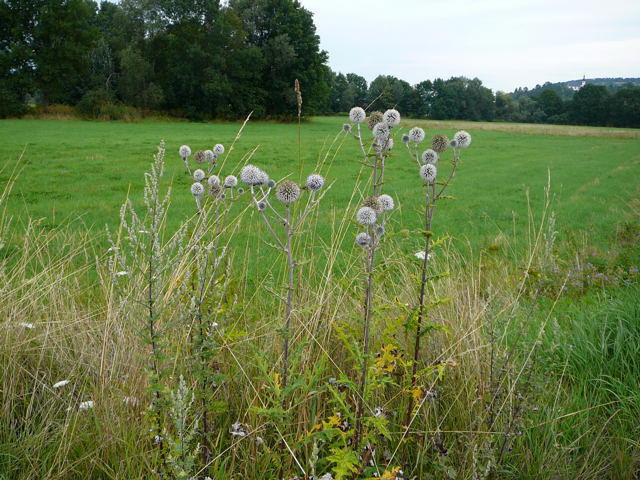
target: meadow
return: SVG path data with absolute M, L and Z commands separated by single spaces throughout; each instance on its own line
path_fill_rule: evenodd
M 163 187 L 173 186 L 165 228 L 168 237 L 186 220 L 196 218 L 196 207 L 178 150 L 185 143 L 195 151 L 222 142 L 228 150 L 218 163 L 225 174 L 237 173 L 246 161 L 265 169 L 272 178 L 302 180 L 315 171 L 324 174 L 329 188 L 297 247 L 302 259 L 293 338 L 298 341 L 291 367 L 297 371 L 295 402 L 285 409 L 273 367 L 279 362 L 280 309 L 277 291 L 286 266 L 269 244 L 269 233 L 247 197 L 234 202 L 224 242 L 232 252 L 212 318 L 226 326 L 210 363 L 219 377 L 209 399 L 215 407 L 212 459 L 196 478 L 317 478 L 330 471 L 338 478 L 358 478 L 358 469 L 340 477 L 339 466 L 348 464 L 350 451 L 327 433 L 338 409 L 347 408 L 327 382 L 332 376 L 346 382 L 359 359 L 351 350 L 358 340 L 363 280 L 353 214 L 370 187 L 357 143 L 342 131 L 343 117 L 316 117 L 301 125 L 249 122 L 237 138 L 241 123 L 140 122 L 136 123 L 27 120 L 0 121 L 0 180 L 6 189 L 0 200 L 0 263 L 1 368 L 0 478 L 147 478 L 160 460 L 148 432 L 152 420 L 144 412 L 148 399 L 133 407 L 120 398 L 149 399 L 147 346 L 129 325 L 139 312 L 120 304 L 106 270 L 108 243 L 104 228 L 118 232 L 120 205 L 129 197 L 137 208 L 143 206 L 143 178 L 161 139 L 167 150 Z M 466 129 L 474 138 L 448 191 L 453 197 L 438 207 L 433 230 L 441 242 L 434 265 L 445 274 L 429 288 L 435 320 L 427 336 L 427 364 L 439 365 L 436 400 L 420 414 L 420 424 L 408 439 L 400 416 L 408 400 L 390 387 L 405 384 L 406 372 L 385 380 L 370 398 L 385 405 L 389 422 L 379 448 L 395 448 L 382 478 L 396 464 L 407 478 L 636 478 L 640 470 L 640 350 L 640 314 L 638 278 L 640 226 L 640 131 L 597 128 L 408 120 L 403 127 L 422 126 L 430 135 Z M 414 253 L 423 249 L 421 189 L 414 164 L 398 143 L 387 163 L 384 190 L 396 199 L 380 261 L 380 290 L 375 292 L 374 348 L 384 359 L 390 344 L 401 352 L 392 358 L 402 372 L 411 341 L 403 321 L 417 286 L 418 266 Z M 166 383 L 174 389 L 188 369 L 177 360 L 187 356 L 186 335 L 168 333 Z M 252 432 L 246 437 L 229 436 L 239 418 Z M 79 400 L 95 399 L 95 407 L 88 412 L 73 409 Z M 51 388 L 61 378 L 71 378 L 73 391 Z

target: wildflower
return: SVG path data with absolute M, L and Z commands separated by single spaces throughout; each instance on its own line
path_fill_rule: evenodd
M 244 428 L 243 424 L 239 422 L 234 422 L 236 423 L 233 423 L 229 431 L 232 436 L 246 437 L 248 434 L 247 430 Z
M 215 160 L 217 157 L 212 150 L 205 150 L 204 153 L 205 159 L 207 162 L 211 162 Z
M 358 223 L 365 225 L 372 225 L 376 223 L 377 217 L 376 211 L 372 208 L 367 206 L 362 206 L 358 211 L 356 215 L 356 220 L 357 218 Z
M 216 175 L 212 175 L 208 178 L 207 182 L 210 187 L 216 186 L 220 185 L 220 178 Z
M 378 197 L 378 200 L 382 206 L 383 211 L 389 211 L 393 210 L 394 206 L 394 202 L 393 198 L 389 195 L 387 194 L 383 194 Z
M 391 127 L 396 126 L 400 124 L 401 117 L 399 112 L 394 109 L 390 109 L 384 112 L 383 116 L 384 122 Z
M 182 145 L 179 149 L 179 155 L 185 160 L 191 155 L 191 151 L 190 147 L 186 145 Z
M 205 177 L 206 176 L 205 172 L 201 169 L 194 170 L 193 177 L 196 182 L 198 182 L 202 181 Z
M 379 122 L 381 123 L 376 124 L 373 129 L 373 133 L 376 139 L 385 141 L 389 136 L 390 134 L 390 129 L 388 125 L 383 122 Z
M 370 130 L 374 129 L 375 125 L 383 121 L 383 115 L 382 113 L 378 111 L 373 111 L 369 116 L 367 120 L 367 123 Z
M 420 143 L 425 140 L 425 133 L 423 129 L 419 127 L 415 127 L 410 130 L 408 135 L 411 142 Z
M 402 142 L 407 145 L 410 140 L 410 138 L 408 134 L 404 134 L 402 137 Z
M 394 141 L 392 138 L 388 138 L 382 145 L 384 150 L 386 151 L 390 151 L 392 150 L 394 145 Z
M 374 410 L 374 417 L 378 418 L 383 417 L 384 411 L 382 407 L 376 407 Z
M 32 323 L 20 322 L 19 325 L 20 326 L 23 328 L 28 329 L 34 329 L 35 327 L 36 326 Z
M 82 411 L 86 410 L 91 409 L 94 407 L 94 402 L 90 400 L 91 401 L 84 401 L 79 404 L 78 409 L 78 410 Z
M 194 154 L 194 160 L 198 163 L 204 163 L 206 160 L 206 156 L 204 151 L 200 150 Z
M 343 124 L 343 130 L 347 133 L 349 133 L 351 130 L 351 125 L 349 124 Z
M 453 139 L 454 140 L 450 140 L 449 145 L 452 148 L 458 148 L 458 144 L 457 140 Z
M 432 184 L 435 180 L 437 172 L 435 165 L 431 164 L 426 164 L 420 167 L 420 175 L 425 181 Z
M 270 188 L 274 188 L 276 186 L 276 182 L 272 179 L 269 179 L 266 184 Z
M 320 175 L 318 174 L 312 174 L 307 177 L 306 184 L 306 186 L 312 191 L 317 191 L 319 190 L 323 187 L 325 179 Z
M 377 237 L 381 237 L 384 235 L 385 231 L 385 227 L 382 225 L 376 225 L 374 232 Z
M 64 380 L 56 382 L 52 386 L 52 388 L 56 389 L 64 386 L 70 383 L 70 381 L 68 380 Z
M 363 202 L 361 206 L 364 207 L 369 207 L 373 209 L 376 213 L 377 214 L 382 213 L 384 209 L 381 201 L 379 197 L 373 196 L 371 196 L 366 198 Z
M 225 150 L 224 146 L 221 144 L 216 144 L 213 148 L 213 152 L 218 156 L 224 154 Z
M 323 475 L 317 480 L 334 480 L 333 476 L 329 473 L 327 473 Z
M 276 198 L 283 203 L 288 204 L 295 202 L 299 198 L 300 194 L 300 189 L 298 185 L 294 182 L 289 180 L 285 180 L 278 185 L 276 192 Z
M 456 140 L 458 148 L 467 148 L 471 143 L 472 139 L 470 134 L 463 130 L 462 130 L 453 135 L 455 140 Z
M 371 242 L 371 238 L 370 237 L 367 233 L 363 232 L 362 232 L 357 235 L 355 239 L 355 243 L 363 248 L 369 246 Z
M 349 115 L 350 121 L 354 123 L 362 123 L 366 118 L 366 114 L 364 110 L 360 107 L 354 107 L 350 110 Z
M 438 161 L 439 160 L 439 156 L 437 152 L 436 152 L 432 149 L 426 149 L 422 154 L 422 159 L 423 163 L 427 164 L 431 164 L 435 165 Z
M 199 182 L 194 182 L 191 187 L 191 191 L 192 195 L 196 196 L 200 196 L 204 193 L 204 189 L 203 185 Z
M 129 272 L 127 271 L 120 271 L 115 274 L 118 277 L 129 275 Z
M 425 258 L 425 251 L 419 251 L 414 254 L 415 257 L 421 260 L 424 260 Z M 428 260 L 431 260 L 433 257 L 433 253 L 429 253 L 428 256 Z
M 234 175 L 230 175 L 225 178 L 224 185 L 227 188 L 232 188 L 236 187 L 238 183 L 238 179 Z M 242 193 L 244 193 L 243 189 L 242 192 L 239 189 L 238 193 Z
M 265 211 L 267 206 L 265 202 L 258 202 L 257 205 L 257 207 L 259 211 Z
M 431 145 L 433 149 L 438 153 L 444 152 L 449 146 L 449 141 L 446 135 L 442 134 L 437 134 L 432 138 Z
M 253 186 L 260 185 L 264 179 L 267 174 L 257 167 L 253 165 L 249 164 L 242 168 L 240 174 L 240 178 L 242 182 L 248 185 Z

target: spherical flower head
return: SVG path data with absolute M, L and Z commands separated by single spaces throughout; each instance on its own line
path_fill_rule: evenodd
M 387 151 L 391 151 L 393 149 L 394 145 L 394 141 L 392 138 L 388 138 L 387 140 L 382 142 L 382 144 L 383 150 Z
M 382 213 L 384 209 L 379 197 L 374 196 L 370 196 L 370 197 L 365 198 L 361 206 L 364 207 L 368 207 L 372 209 L 376 212 L 376 214 Z
M 389 137 L 390 133 L 390 129 L 388 125 L 384 122 L 379 122 L 381 123 L 376 124 L 373 129 L 373 133 L 376 139 L 384 141 L 385 140 Z
M 261 185 L 264 180 L 267 176 L 266 180 L 268 180 L 267 174 L 257 167 L 250 164 L 245 166 L 241 169 L 240 176 L 240 180 L 247 185 L 252 186 Z
M 463 130 L 457 132 L 454 136 L 454 140 L 456 140 L 458 145 L 458 148 L 467 148 L 471 143 L 472 139 L 470 134 Z
M 383 120 L 388 126 L 392 127 L 396 126 L 400 124 L 401 117 L 399 112 L 397 110 L 393 109 L 388 109 L 383 115 Z
M 193 177 L 196 182 L 198 182 L 202 181 L 205 177 L 206 176 L 205 172 L 201 169 L 198 169 L 193 172 Z
M 257 207 L 259 211 L 265 211 L 267 206 L 265 202 L 258 202 Z
M 238 195 L 240 195 L 244 194 L 245 191 L 244 188 L 240 187 L 242 188 L 239 188 L 237 191 Z
M 349 124 L 343 124 L 343 130 L 347 133 L 349 133 L 351 130 L 351 125 Z
M 416 143 L 420 143 L 424 141 L 425 137 L 425 133 L 423 129 L 419 127 L 413 127 L 409 132 L 409 140 Z
M 234 175 L 230 175 L 225 178 L 224 185 L 227 188 L 232 188 L 236 187 L 238 183 L 238 179 Z
M 191 150 L 189 146 L 185 145 L 182 145 L 179 149 L 179 155 L 184 159 L 188 158 L 191 154 Z
M 276 186 L 276 182 L 272 179 L 269 179 L 266 184 L 268 188 L 274 188 Z
M 197 150 L 194 155 L 194 159 L 197 163 L 201 164 L 206 162 L 206 155 L 204 151 L 200 150 Z
M 200 196 L 204 193 L 204 189 L 203 185 L 199 182 L 194 182 L 191 187 L 191 191 L 192 195 L 196 196 Z
M 349 118 L 352 123 L 356 123 L 358 124 L 363 122 L 366 118 L 366 114 L 363 108 L 359 107 L 354 107 L 350 110 L 349 114 Z
M 220 178 L 216 175 L 211 175 L 208 179 L 207 181 L 209 185 L 209 186 L 220 185 Z
M 394 201 L 392 197 L 387 194 L 383 194 L 378 197 L 378 201 L 379 201 L 384 211 L 389 211 L 393 210 L 394 206 Z
M 367 206 L 363 206 L 357 211 L 356 218 L 357 222 L 363 225 L 371 225 L 375 224 L 377 220 L 377 216 L 376 211 L 372 208 Z
M 299 198 L 300 194 L 300 187 L 294 182 L 289 180 L 285 180 L 278 184 L 276 191 L 276 198 L 283 203 L 288 204 L 295 202 Z
M 363 232 L 360 232 L 355 238 L 355 243 L 361 247 L 365 248 L 365 247 L 369 246 L 371 242 L 371 238 L 370 237 L 367 233 Z
M 263 185 L 267 186 L 271 180 L 266 172 L 260 169 L 259 182 L 257 185 Z
M 316 191 L 320 190 L 323 186 L 325 181 L 323 177 L 321 175 L 317 174 L 312 174 L 307 177 L 306 184 L 307 188 L 312 191 Z
M 218 156 L 222 155 L 225 151 L 225 147 L 221 144 L 216 144 L 213 148 L 213 152 Z
M 376 225 L 374 230 L 374 234 L 378 237 L 382 237 L 384 235 L 385 231 L 385 227 L 382 225 Z
M 382 113 L 378 111 L 373 111 L 369 116 L 367 120 L 367 123 L 370 130 L 373 130 L 376 124 L 383 122 L 383 115 Z
M 205 159 L 207 162 L 211 162 L 215 160 L 217 157 L 213 151 L 211 150 L 206 150 L 204 151 Z
M 422 159 L 423 163 L 428 164 L 434 164 L 434 165 L 438 162 L 439 158 L 438 154 L 435 150 L 431 149 L 426 149 L 422 154 Z
M 449 140 L 446 135 L 442 134 L 436 134 L 432 139 L 431 143 L 432 149 L 436 151 L 437 153 L 441 153 L 445 151 L 449 146 Z
M 420 177 L 428 183 L 432 183 L 435 181 L 437 173 L 437 169 L 435 165 L 431 164 L 426 164 L 421 166 L 420 171 Z
M 403 134 L 402 138 L 402 142 L 406 145 L 410 140 L 410 138 L 408 134 Z

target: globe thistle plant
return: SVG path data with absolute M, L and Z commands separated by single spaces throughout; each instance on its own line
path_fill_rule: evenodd
M 471 142 L 471 137 L 466 131 L 462 130 L 454 134 L 454 139 L 457 143 L 457 147 L 460 148 L 466 148 L 470 146 Z
M 375 111 L 371 113 L 367 119 L 367 124 L 370 130 L 374 130 L 373 129 L 377 123 L 383 122 L 384 118 L 383 117 L 383 113 L 378 111 Z
M 186 145 L 182 145 L 179 149 L 179 154 L 183 161 L 187 174 L 191 175 L 191 172 L 188 163 L 188 159 L 191 155 L 191 149 L 190 147 Z
M 212 175 L 208 178 L 207 182 L 210 187 L 217 186 L 219 186 L 221 183 L 220 178 L 216 175 Z
M 393 127 L 397 126 L 400 124 L 401 118 L 400 114 L 397 110 L 393 109 L 388 109 L 390 110 L 385 111 L 383 115 L 383 120 L 388 126 Z
M 436 177 L 437 173 L 437 169 L 435 165 L 428 163 L 429 164 L 422 165 L 419 172 L 422 179 L 426 182 L 430 184 L 435 182 Z
M 420 143 L 424 141 L 425 137 L 425 133 L 423 129 L 419 127 L 414 127 L 408 132 L 409 141 L 416 143 Z
M 366 118 L 366 114 L 364 110 L 360 107 L 354 107 L 350 110 L 349 117 L 350 121 L 353 123 L 359 124 L 365 121 Z
M 357 234 L 355 238 L 355 243 L 361 247 L 367 247 L 370 245 L 371 241 L 370 235 L 364 232 L 360 232 L 362 233 Z
M 378 197 L 378 198 L 383 210 L 388 212 L 389 211 L 393 210 L 394 206 L 394 201 L 392 197 L 387 194 L 383 194 Z
M 366 226 L 370 226 L 376 224 L 377 216 L 376 211 L 372 208 L 367 206 L 363 206 L 357 211 L 356 218 L 359 223 Z
M 207 156 L 204 150 L 198 150 L 194 155 L 194 161 L 199 164 L 204 164 L 207 160 Z
M 438 163 L 439 157 L 438 153 L 436 152 L 432 149 L 428 149 L 423 152 L 421 157 L 422 159 L 423 164 L 432 164 L 434 165 Z
M 224 145 L 220 144 L 216 144 L 213 148 L 213 153 L 218 157 L 224 154 L 225 150 L 225 149 Z
M 204 171 L 201 169 L 196 169 L 193 174 L 193 178 L 196 182 L 200 182 L 204 179 L 206 175 Z
M 281 202 L 285 204 L 289 204 L 294 202 L 299 199 L 300 193 L 300 187 L 296 183 L 289 180 L 285 180 L 278 185 L 276 191 L 276 198 Z
M 312 174 L 307 177 L 306 184 L 307 188 L 312 191 L 319 191 L 324 185 L 324 179 L 321 175 L 317 174 Z
M 237 177 L 233 175 L 228 175 L 230 176 L 225 177 L 224 184 L 225 188 L 234 188 L 238 185 L 238 181 Z M 242 192 L 239 192 L 240 194 L 244 192 L 244 189 L 242 189 Z
M 432 139 L 431 143 L 432 149 L 438 153 L 441 153 L 445 151 L 449 148 L 449 140 L 446 135 L 442 134 L 436 134 Z

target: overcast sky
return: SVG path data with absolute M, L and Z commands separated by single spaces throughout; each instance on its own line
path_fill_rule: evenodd
M 393 75 L 414 84 L 426 79 L 455 76 L 479 77 L 488 87 L 497 90 L 510 91 L 519 86 L 532 87 L 539 83 L 569 80 L 586 77 L 640 77 L 640 0 L 397 0 L 300 0 L 303 6 L 313 13 L 322 48 L 329 52 L 329 64 L 334 71 L 358 73 L 370 81 L 380 74 Z

